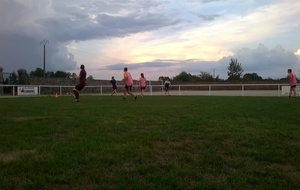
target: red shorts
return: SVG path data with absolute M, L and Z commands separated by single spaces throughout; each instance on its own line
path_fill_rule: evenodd
M 75 86 L 75 88 L 77 91 L 81 91 L 85 86 L 87 84 L 83 83 L 79 83 L 79 84 Z

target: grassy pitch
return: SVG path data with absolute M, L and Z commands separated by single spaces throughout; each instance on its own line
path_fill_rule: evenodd
M 4 98 L 0 98 L 0 189 L 186 189 L 300 189 L 300 99 L 290 99 L 279 97 L 214 97 L 192 96 L 188 97 L 162 96 L 139 98 L 135 101 L 131 96 L 124 100 L 120 96 L 116 97 L 104 96 L 83 96 L 80 103 L 74 103 L 72 97 Z

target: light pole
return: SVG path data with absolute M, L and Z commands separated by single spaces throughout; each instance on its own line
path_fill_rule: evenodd
M 48 40 L 44 40 L 40 42 L 41 43 L 39 44 L 44 46 L 44 60 L 43 64 L 44 68 L 43 66 L 44 74 L 44 78 L 46 75 L 45 65 L 46 63 L 46 53 L 45 48 L 46 50 L 46 44 L 49 44 L 49 41 Z

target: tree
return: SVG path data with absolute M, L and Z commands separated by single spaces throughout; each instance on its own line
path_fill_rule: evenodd
M 58 71 L 55 72 L 51 71 L 47 71 L 46 73 L 46 77 L 55 78 L 66 78 L 73 79 L 77 78 L 77 77 L 76 73 L 72 73 L 72 75 L 70 72 Z M 44 74 L 42 69 L 41 68 L 37 68 L 35 71 L 31 71 L 30 73 L 30 77 L 44 77 Z
M 228 80 L 231 81 L 235 81 L 240 80 L 243 72 L 243 70 L 241 66 L 241 63 L 238 62 L 237 59 L 235 59 L 231 58 L 230 61 L 229 66 L 227 67 L 228 69 L 228 73 L 227 71 L 228 76 Z
M 54 72 L 50 71 L 52 72 L 48 71 L 46 73 L 46 77 L 54 77 L 55 73 L 54 75 Z
M 31 71 L 30 73 L 30 77 L 44 77 L 44 70 L 40 68 L 36 68 L 36 70 L 35 71 Z
M 94 80 L 93 76 L 91 75 L 90 74 L 87 78 L 87 80 Z
M 10 84 L 18 84 L 18 77 L 16 73 L 14 72 L 13 71 L 9 78 Z
M 59 78 L 67 78 L 67 73 L 62 71 L 56 71 L 54 75 L 54 77 Z
M 170 77 L 161 76 L 158 78 L 158 81 L 165 81 Z
M 72 73 L 70 77 L 70 79 L 76 79 L 77 78 L 77 74 L 76 73 Z
M 264 79 L 256 73 L 247 73 L 243 76 L 243 80 L 246 81 L 261 81 Z
M 214 81 L 214 80 L 213 76 L 209 73 L 207 72 L 200 72 L 200 73 L 197 78 L 200 80 L 198 81 Z
M 180 82 L 193 82 L 194 80 L 193 81 L 194 77 L 189 73 L 185 72 L 181 72 L 181 73 L 173 78 L 173 81 Z

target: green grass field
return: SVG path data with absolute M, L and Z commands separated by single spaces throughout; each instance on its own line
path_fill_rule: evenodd
M 121 96 L 117 97 L 99 96 L 83 96 L 80 103 L 74 103 L 72 97 L 9 98 L 0 98 L 1 111 L 0 128 L 0 189 L 159 189 L 296 189 L 300 189 L 300 99 L 289 99 L 281 97 L 209 97 L 197 96 L 185 97 L 173 96 L 167 97 L 163 96 L 147 97 L 136 100 L 129 98 L 124 101 Z

